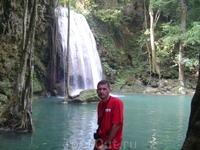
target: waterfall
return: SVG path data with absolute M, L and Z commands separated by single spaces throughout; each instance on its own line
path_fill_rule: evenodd
M 94 37 L 86 20 L 84 16 L 73 11 L 70 11 L 70 36 L 69 71 L 69 77 L 70 75 L 69 84 L 69 92 L 70 96 L 74 96 L 78 95 L 81 91 L 89 89 L 96 89 L 97 83 L 101 80 L 102 76 L 102 71 L 101 64 L 97 49 L 96 44 Z M 61 55 L 63 58 L 63 71 L 63 80 L 64 84 L 63 85 L 65 90 L 66 84 L 66 74 L 67 69 L 66 67 L 67 59 L 66 61 L 67 55 L 67 44 L 68 12 L 68 8 L 58 7 L 55 10 L 57 18 L 57 44 L 62 53 Z

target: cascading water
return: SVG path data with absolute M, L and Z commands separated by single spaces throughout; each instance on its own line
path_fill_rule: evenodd
M 67 32 L 68 24 L 68 8 L 58 7 L 55 10 L 57 17 L 57 29 L 58 34 L 57 38 L 58 44 L 56 45 L 61 46 L 64 65 L 63 66 L 63 78 L 64 82 L 66 82 L 66 72 L 67 68 L 66 67 L 66 62 L 67 64 L 66 58 L 69 58 L 69 77 L 70 75 L 69 84 L 69 94 L 70 96 L 74 96 L 78 95 L 81 91 L 88 89 L 95 89 L 98 82 L 101 80 L 102 76 L 102 70 L 99 56 L 97 51 L 96 44 L 94 37 L 84 16 L 73 11 L 70 11 L 70 50 L 69 57 L 66 56 L 67 52 L 67 38 L 68 30 Z M 64 87 L 66 87 L 67 86 L 63 83 Z

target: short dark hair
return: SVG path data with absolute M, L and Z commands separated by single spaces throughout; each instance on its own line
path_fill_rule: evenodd
M 105 80 L 102 80 L 98 82 L 97 86 L 100 84 L 107 84 L 110 90 L 110 83 L 109 82 Z

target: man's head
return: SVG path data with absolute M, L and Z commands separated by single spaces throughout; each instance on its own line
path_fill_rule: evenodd
M 97 84 L 97 91 L 98 95 L 101 99 L 105 101 L 109 99 L 111 90 L 110 87 L 110 83 L 108 81 L 102 80 Z

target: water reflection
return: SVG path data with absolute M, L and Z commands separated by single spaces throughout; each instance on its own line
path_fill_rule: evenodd
M 90 138 L 94 135 L 93 134 L 97 127 L 96 120 L 97 116 L 96 107 L 93 107 L 97 105 L 95 104 L 67 104 L 66 107 L 68 109 L 68 113 L 66 115 L 66 122 L 68 119 L 69 124 L 65 131 L 64 140 L 65 141 L 63 145 L 64 145 L 65 149 L 92 149 L 90 148 L 94 146 L 94 140 Z M 88 105 L 91 105 L 91 107 L 88 107 Z
M 156 133 L 153 133 L 152 138 L 151 142 L 150 140 L 151 145 L 150 148 L 155 147 L 153 146 L 157 144 L 156 139 Z

